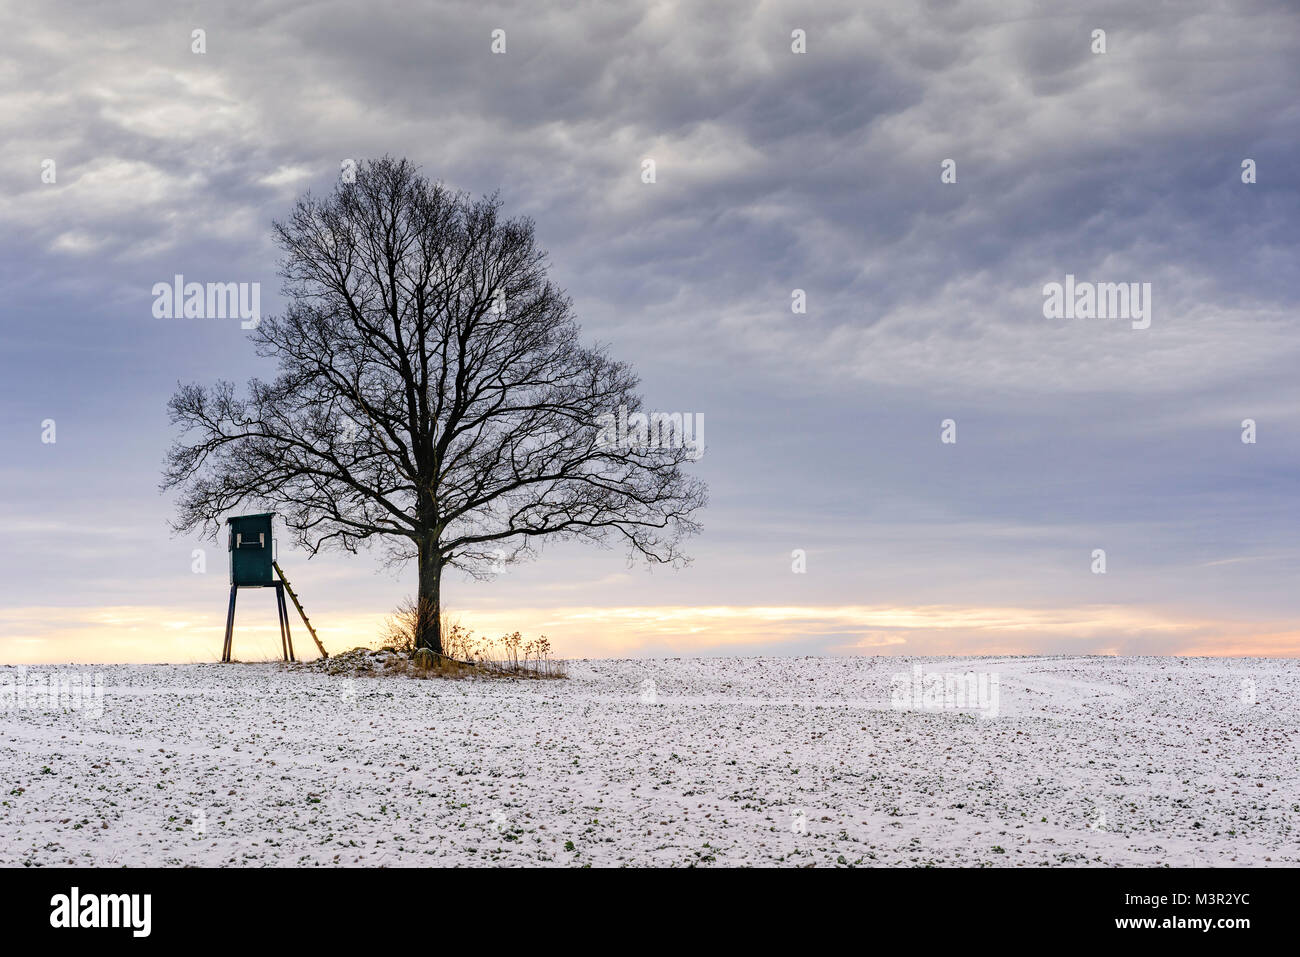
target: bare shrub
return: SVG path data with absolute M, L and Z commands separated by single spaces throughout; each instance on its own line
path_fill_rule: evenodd
M 480 637 L 444 612 L 441 619 L 443 654 L 438 655 L 426 648 L 417 648 L 416 636 L 421 615 L 416 599 L 406 598 L 385 621 L 379 640 L 379 647 L 392 649 L 413 660 L 400 671 L 423 677 L 478 674 L 498 676 L 538 678 L 562 678 L 567 674 L 564 662 L 551 657 L 552 647 L 546 635 L 527 641 L 518 630 L 494 640 Z
M 551 657 L 551 644 L 544 634 L 537 639 L 525 641 L 522 635 L 516 631 L 495 640 L 483 639 L 469 643 L 473 650 L 473 660 L 478 666 L 499 674 L 529 677 L 565 677 L 567 673 L 564 662 Z
M 402 601 L 391 615 L 386 618 L 382 628 L 378 644 L 380 648 L 386 647 L 407 655 L 413 654 L 416 647 L 416 634 L 419 617 L 419 607 L 415 599 L 407 598 Z

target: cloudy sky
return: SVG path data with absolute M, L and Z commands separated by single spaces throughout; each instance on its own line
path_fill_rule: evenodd
M 507 211 L 531 216 L 587 335 L 639 369 L 648 407 L 703 415 L 707 450 L 698 467 L 711 496 L 689 569 L 646 571 L 617 551 L 562 545 L 488 583 L 452 577 L 445 588 L 452 611 L 478 630 L 546 633 L 561 655 L 1115 653 L 1300 654 L 1300 100 L 1300 12 L 1289 2 L 1120 2 L 738 3 L 63 3 L 0 7 L 0 343 L 0 661 L 207 661 L 219 656 L 227 595 L 225 548 L 169 534 L 170 501 L 157 488 L 170 432 L 165 404 L 179 382 L 271 375 L 235 319 L 155 319 L 155 282 L 261 282 L 263 314 L 283 308 L 270 226 L 304 189 L 330 190 L 344 160 L 406 155 L 433 177 L 478 194 L 500 189 Z M 373 642 L 380 617 L 414 588 L 414 569 L 384 570 L 376 556 L 308 558 L 285 547 L 280 558 L 331 649 Z M 1122 320 L 1045 318 L 1043 287 L 1071 275 L 1081 281 L 1151 283 L 1151 327 Z M 270 591 L 241 598 L 236 654 L 272 654 L 275 619 Z M 957 442 L 941 443 L 942 420 L 955 421 Z M 794 289 L 806 292 L 807 313 L 791 311 Z

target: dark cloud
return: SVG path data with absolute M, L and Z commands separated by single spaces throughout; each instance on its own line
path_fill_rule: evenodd
M 167 540 L 154 483 L 167 436 L 163 407 L 177 380 L 265 374 L 235 323 L 200 325 L 153 320 L 149 288 L 172 277 L 262 282 L 264 309 L 279 308 L 269 226 L 303 189 L 329 190 L 342 161 L 389 153 L 415 158 L 430 175 L 478 193 L 500 188 L 510 210 L 533 216 L 587 329 L 640 369 L 652 405 L 705 414 L 712 502 L 694 571 L 619 581 L 601 590 L 600 602 L 750 604 L 779 600 L 1078 604 L 1100 598 L 1242 618 L 1300 613 L 1292 585 L 1300 553 L 1281 530 L 1295 525 L 1300 441 L 1298 286 L 1300 34 L 1292 5 L 1278 2 L 1033 5 L 988 1 L 917 4 L 605 4 L 206 4 L 62 3 L 2 15 L 0 154 L 9 186 L 0 196 L 5 510 L 13 517 L 99 525 L 106 511 L 148 529 L 121 545 L 155 582 L 188 568 L 188 544 Z M 1153 326 L 1043 319 L 1041 287 L 1071 272 L 1081 279 L 1152 282 Z M 557 548 L 531 570 L 490 586 L 505 604 L 536 602 L 573 576 L 602 580 L 614 556 Z M 124 587 L 110 561 L 82 556 L 72 563 L 88 601 L 110 602 Z M 10 559 L 0 571 L 52 603 L 54 559 Z M 378 577 L 340 590 L 340 601 L 390 604 L 392 580 Z M 788 555 L 799 546 L 823 557 L 805 579 L 791 580 Z M 1107 547 L 1113 568 L 1103 580 L 1086 572 L 1091 548 Z M 959 421 L 958 446 L 939 445 L 939 419 Z M 59 420 L 58 448 L 39 445 L 39 422 Z M 1259 419 L 1259 445 L 1237 440 L 1243 417 Z M 807 291 L 808 315 L 790 314 L 792 289 Z M 58 184 L 40 183 L 42 159 L 58 161 Z M 507 30 L 507 55 L 488 52 L 494 28 Z M 940 184 L 940 161 L 957 161 L 957 184 Z M 1260 182 L 1241 184 L 1240 162 L 1255 159 Z M 807 30 L 808 53 L 790 53 L 792 29 Z M 207 54 L 190 53 L 192 29 L 207 30 Z M 1107 30 L 1108 53 L 1089 52 L 1095 28 Z M 656 160 L 658 182 L 640 183 L 642 159 Z M 186 601 L 210 593 L 187 581 Z

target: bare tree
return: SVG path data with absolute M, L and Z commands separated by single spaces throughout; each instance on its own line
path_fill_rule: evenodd
M 649 563 L 681 563 L 680 540 L 699 529 L 694 514 L 705 504 L 705 486 L 683 470 L 693 453 L 685 447 L 647 447 L 601 439 L 600 416 L 640 408 L 636 375 L 599 346 L 583 347 L 569 298 L 546 277 L 546 254 L 537 246 L 531 220 L 503 218 L 497 196 L 475 200 L 425 179 L 409 161 L 386 158 L 360 164 L 354 183 L 340 183 L 328 197 L 301 196 L 287 221 L 273 224 L 289 304 L 283 315 L 264 319 L 253 334 L 258 354 L 280 362 L 275 381 L 251 380 L 243 397 L 229 381 L 179 387 L 168 408 L 181 434 L 168 452 L 162 488 L 179 490 L 176 531 L 204 530 L 215 539 L 223 513 L 247 505 L 275 509 L 311 555 L 330 545 L 349 551 L 380 542 L 389 561 L 418 561 L 419 645 L 441 654 L 441 584 L 444 568 L 457 567 L 482 578 L 490 564 L 508 564 L 534 553 L 543 537 L 618 540 Z

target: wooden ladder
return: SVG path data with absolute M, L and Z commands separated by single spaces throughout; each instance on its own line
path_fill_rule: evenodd
M 287 578 L 277 562 L 273 561 L 273 566 L 283 584 L 285 589 L 300 615 L 304 623 L 316 644 L 322 656 L 328 659 L 328 654 L 317 635 L 306 614 L 298 597 L 292 588 Z

